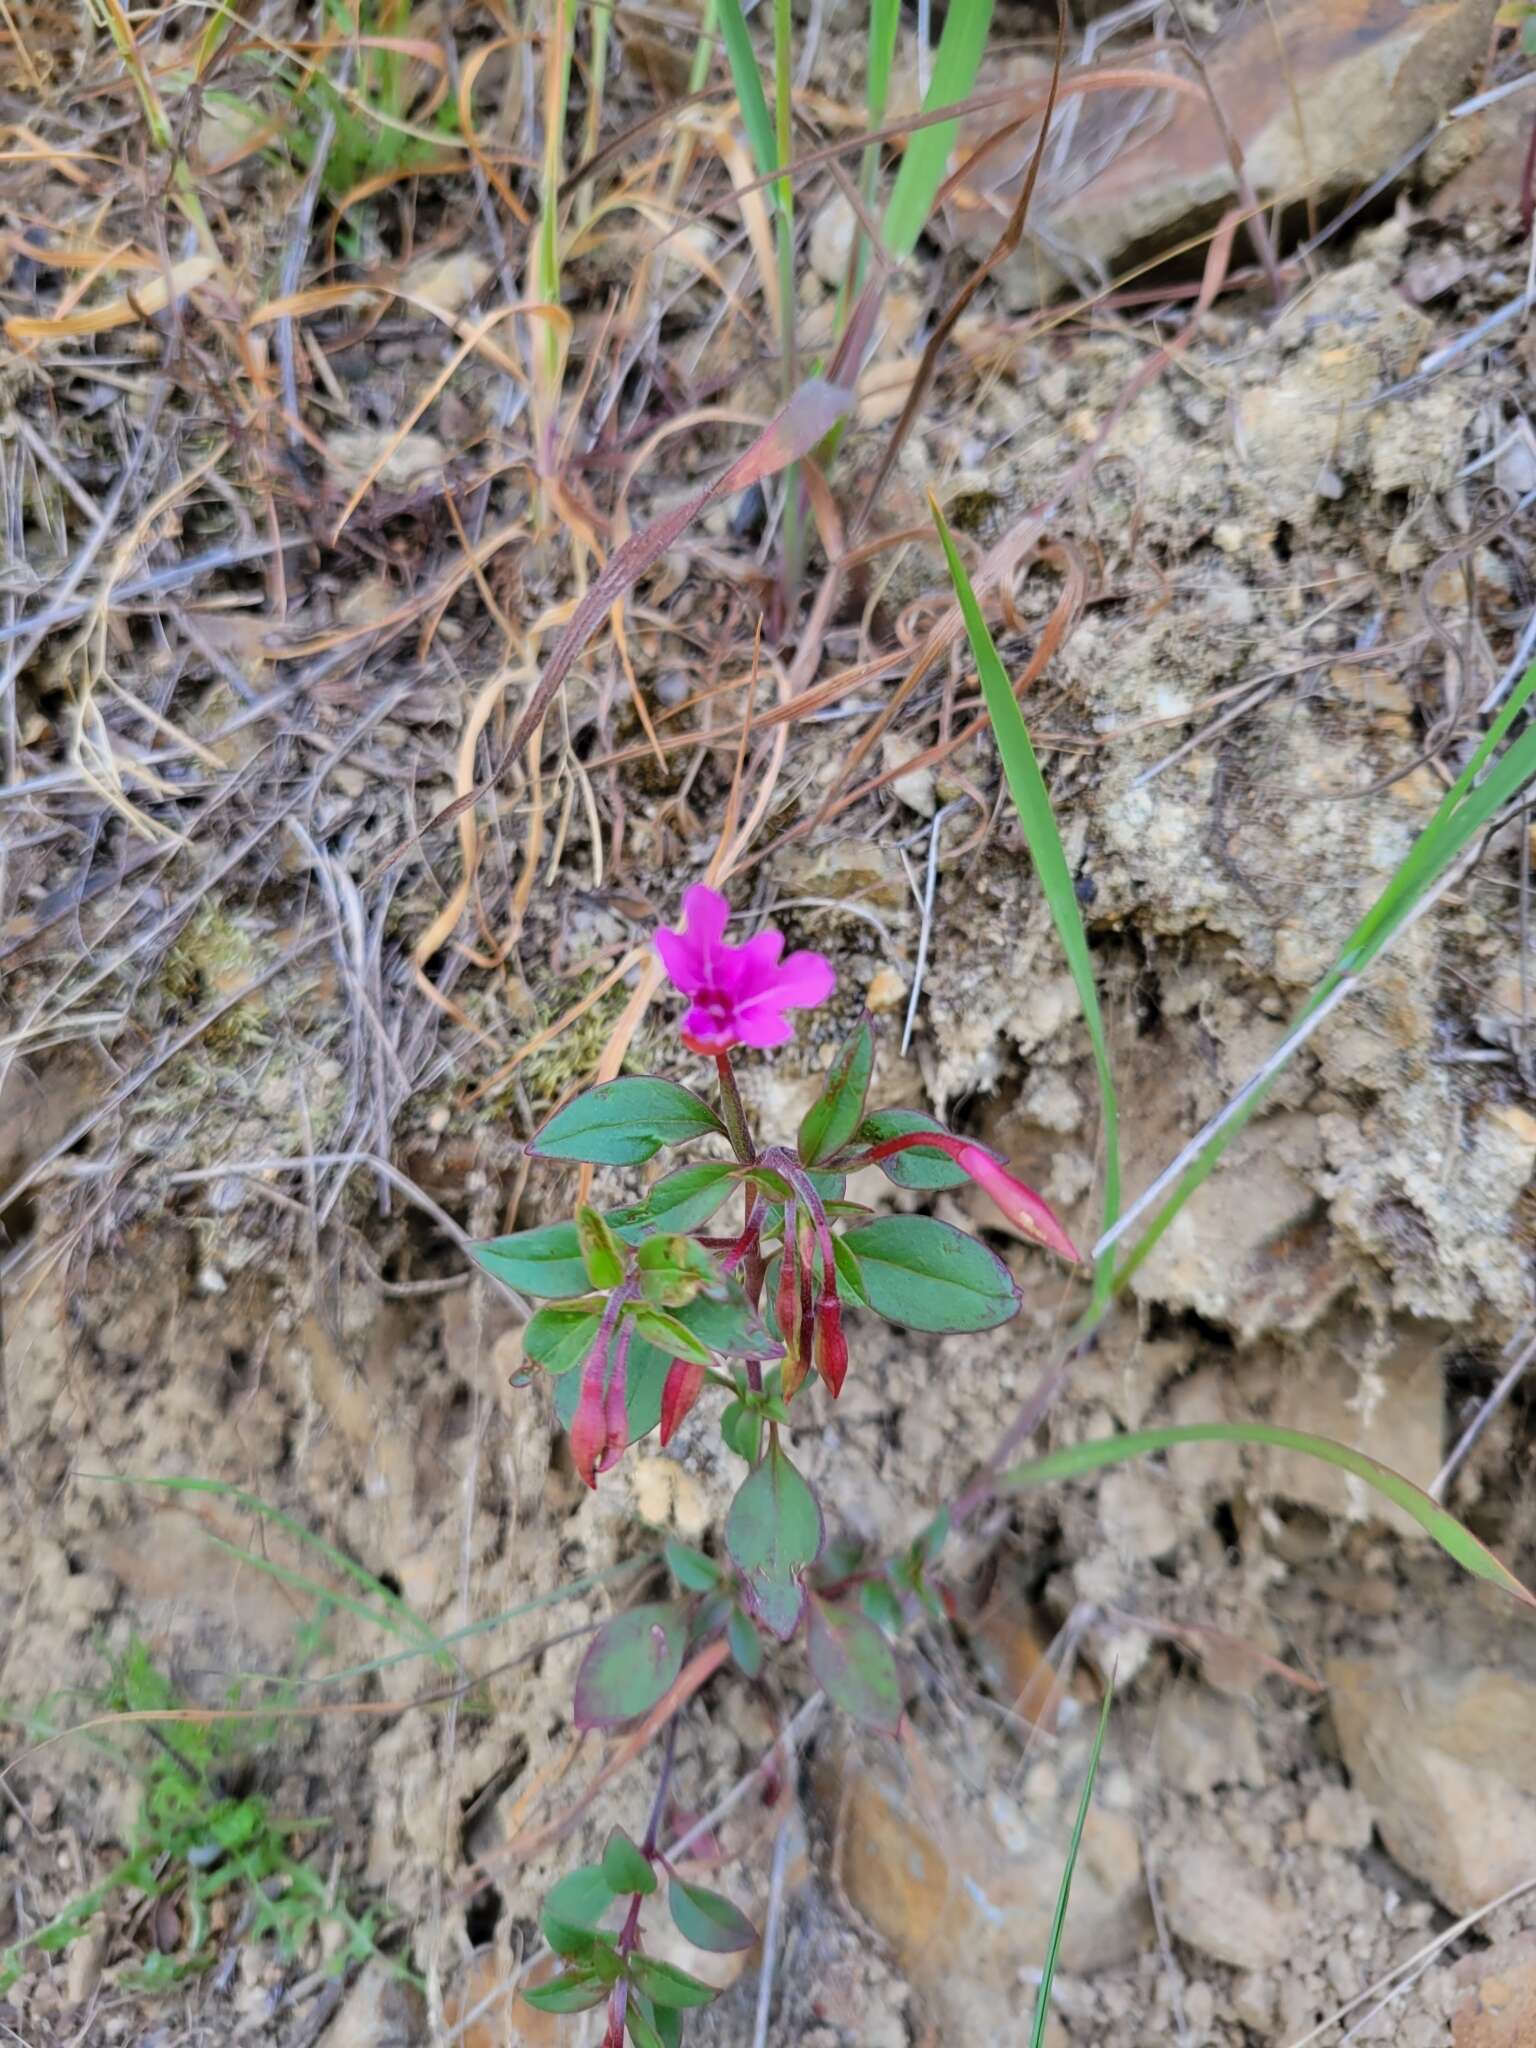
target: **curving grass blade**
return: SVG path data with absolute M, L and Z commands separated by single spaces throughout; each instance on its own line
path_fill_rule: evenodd
M 1086 934 L 1072 877 L 1056 825 L 1050 798 L 1020 708 L 938 503 L 930 493 L 930 504 L 976 663 L 1009 789 L 1078 994 L 1093 1050 L 1099 1086 L 1105 1153 L 1103 1229 L 1109 1231 L 1118 1217 L 1121 1195 L 1118 1101 Z M 1113 1257 L 1106 1252 L 1095 1266 L 1094 1307 L 1108 1303 L 1113 1285 Z
M 1191 1443 L 1220 1442 L 1281 1448 L 1312 1457 L 1356 1476 L 1410 1516 L 1461 1568 L 1510 1594 L 1527 1606 L 1536 1607 L 1536 1596 L 1461 1523 L 1409 1479 L 1359 1451 L 1325 1438 L 1266 1423 L 1209 1423 L 1153 1428 L 1068 1446 L 1005 1471 L 998 1480 L 998 1491 L 1019 1490 L 1058 1480 L 1069 1479 L 1135 1458 Z

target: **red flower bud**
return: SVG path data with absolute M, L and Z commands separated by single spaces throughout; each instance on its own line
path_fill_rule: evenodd
M 873 1164 L 915 1147 L 941 1151 L 990 1196 L 1004 1216 L 1024 1235 L 1077 1265 L 1085 1262 L 1047 1202 L 984 1148 L 949 1133 L 922 1131 L 897 1136 L 873 1146 L 860 1163 Z
M 956 1163 L 981 1187 L 1009 1221 L 1025 1235 L 1074 1263 L 1082 1263 L 1080 1253 L 1046 1202 L 983 1148 L 965 1143 L 955 1154 Z
M 706 1369 L 703 1363 L 675 1358 L 669 1369 L 662 1392 L 660 1423 L 660 1440 L 663 1447 L 667 1445 L 696 1402 L 705 1383 Z
M 840 1306 L 835 1297 L 825 1296 L 817 1307 L 815 1322 L 814 1361 L 817 1369 L 834 1399 L 839 1395 L 845 1376 L 849 1360 L 849 1346 L 842 1328 Z
M 569 1428 L 571 1454 L 578 1474 L 589 1488 L 595 1489 L 597 1473 L 608 1443 L 604 1380 L 607 1363 L 606 1346 L 594 1346 L 582 1368 L 582 1384 L 576 1410 Z

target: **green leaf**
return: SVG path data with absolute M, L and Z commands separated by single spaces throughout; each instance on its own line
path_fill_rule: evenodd
M 1120 1214 L 1121 1194 L 1118 1100 L 1089 949 L 1073 879 L 1055 821 L 1052 804 L 1019 706 L 937 502 L 929 499 L 967 631 L 1013 803 L 1077 991 L 1094 1056 L 1099 1087 L 1105 1158 L 1103 1228 L 1108 1232 Z M 1107 1302 L 1113 1290 L 1113 1259 L 1106 1253 L 1095 1263 L 1094 1302 Z
M 682 1669 L 688 1634 L 688 1611 L 678 1602 L 643 1604 L 616 1617 L 599 1630 L 578 1668 L 574 1694 L 574 1714 L 578 1728 L 611 1728 L 647 1714 L 665 1694 Z
M 741 1171 L 734 1162 L 709 1161 L 679 1169 L 657 1181 L 643 1201 L 608 1212 L 608 1220 L 620 1234 L 634 1239 L 651 1230 L 686 1232 L 697 1228 L 710 1219 L 730 1195 Z
M 594 1290 L 607 1291 L 620 1284 L 625 1276 L 625 1259 L 622 1246 L 608 1223 L 594 1208 L 584 1204 L 578 1210 L 575 1220 L 578 1242 L 589 1283 Z
M 657 1887 L 657 1879 L 650 1861 L 622 1828 L 614 1825 L 607 1839 L 602 1858 L 602 1873 L 615 1895 L 653 1894 Z
M 748 1680 L 756 1678 L 762 1669 L 764 1658 L 761 1642 L 750 1619 L 740 1608 L 733 1608 L 727 1622 L 727 1639 L 732 1657 L 738 1668 Z
M 713 1363 L 713 1354 L 708 1345 L 699 1338 L 677 1317 L 658 1308 L 642 1304 L 633 1311 L 633 1321 L 637 1335 L 672 1358 L 679 1358 L 706 1365 Z
M 859 1589 L 860 1603 L 864 1613 L 875 1626 L 892 1638 L 899 1636 L 904 1628 L 905 1618 L 900 1600 L 887 1580 L 882 1578 L 866 1581 Z
M 1536 1607 L 1536 1597 L 1474 1535 L 1413 1482 L 1365 1454 L 1331 1440 L 1269 1424 L 1255 1423 L 1226 1424 L 1212 1423 L 1153 1428 L 1069 1446 L 1003 1472 L 997 1483 L 1000 1490 L 1016 1490 L 1064 1479 L 1185 1444 L 1214 1441 L 1269 1446 L 1297 1451 L 1355 1475 L 1409 1515 L 1449 1556 L 1472 1575 L 1496 1585 L 1528 1606 Z
M 908 257 L 915 248 L 948 167 L 960 125 L 955 118 L 911 133 L 893 187 L 882 227 L 882 239 L 889 254 L 898 259 Z M 923 106 L 925 114 L 961 102 L 970 94 L 986 44 L 993 9 L 992 0 L 960 0 L 948 8 Z
M 1100 1762 L 1103 1742 L 1115 1688 L 1112 1679 L 1105 1692 L 1087 1772 L 1074 1823 L 1066 1860 L 1057 1895 L 1045 1958 L 1037 1991 L 1030 2038 L 1030 2048 L 1043 2048 L 1049 2024 L 1051 1992 L 1069 1903 L 1072 1884 Z
M 629 1443 L 638 1441 L 659 1426 L 662 1397 L 672 1358 L 637 1336 L 631 1343 L 626 1364 L 626 1407 Z M 554 1405 L 561 1422 L 569 1429 L 579 1403 L 581 1375 L 564 1370 L 553 1384 Z
M 709 1252 L 681 1233 L 663 1232 L 646 1239 L 640 1246 L 636 1260 L 645 1300 L 662 1309 L 683 1308 L 695 1299 L 703 1288 L 725 1280 Z
M 574 1223 L 559 1223 L 472 1245 L 471 1254 L 485 1270 L 518 1292 L 546 1299 L 572 1298 L 591 1291 Z
M 754 1314 L 739 1283 L 726 1275 L 708 1291 L 675 1312 L 678 1320 L 713 1352 L 723 1356 L 760 1357 L 770 1348 L 761 1320 Z
M 798 1141 L 799 1158 L 810 1167 L 840 1150 L 859 1126 L 873 1068 L 874 1038 L 871 1019 L 864 1017 L 833 1059 L 822 1089 L 801 1122 Z
M 685 1590 L 697 1592 L 710 1592 L 719 1586 L 723 1576 L 718 1566 L 706 1554 L 674 1540 L 670 1540 L 663 1545 L 663 1554 L 675 1580 Z
M 631 1984 L 626 2003 L 626 2025 L 637 2048 L 682 2048 L 682 2015 L 675 2010 L 657 2007 Z M 640 2031 L 635 2031 L 635 2020 L 638 2015 Z
M 546 1897 L 540 1916 L 543 1933 L 551 1948 L 561 1955 L 584 1955 L 591 1947 L 592 1936 L 606 1911 L 612 1905 L 614 1894 L 600 1865 L 592 1864 L 578 1867 L 559 1880 Z
M 1010 1272 L 986 1246 L 954 1227 L 923 1215 L 882 1217 L 848 1232 L 844 1241 L 856 1257 L 870 1308 L 890 1320 L 914 1329 L 939 1332 L 980 1330 L 998 1326 L 1016 1314 L 1021 1300 Z
M 755 53 L 739 0 L 717 0 L 717 13 L 743 123 L 760 175 L 771 176 L 779 167 L 774 122 L 770 114 Z
M 746 1598 L 757 1618 L 782 1640 L 789 1640 L 798 1624 L 805 1600 L 800 1578 L 819 1556 L 825 1533 L 821 1509 L 814 1493 L 781 1449 L 772 1444 L 766 1458 L 748 1476 L 734 1498 L 726 1520 L 727 1551 L 743 1575 Z
M 673 1878 L 669 1886 L 668 1903 L 674 1925 L 695 1948 L 714 1953 L 730 1953 L 748 1950 L 756 1945 L 758 1937 L 752 1922 L 732 1901 L 717 1893 Z
M 759 1410 L 748 1409 L 742 1401 L 735 1400 L 728 1403 L 721 1413 L 719 1425 L 722 1437 L 729 1449 L 750 1463 L 756 1462 L 763 1418 Z
M 878 1162 L 881 1172 L 900 1187 L 925 1191 L 952 1188 L 968 1181 L 965 1172 L 943 1152 L 919 1146 L 900 1152 Z M 889 1139 L 924 1131 L 947 1134 L 937 1120 L 917 1111 L 890 1109 L 870 1113 L 855 1133 L 850 1148 L 861 1152 Z
M 707 1103 L 684 1087 L 656 1077 L 623 1077 L 586 1091 L 551 1118 L 528 1146 L 531 1157 L 605 1164 L 641 1164 L 663 1146 L 688 1142 L 724 1129 Z
M 654 2011 L 648 2004 L 643 2007 L 631 1988 L 625 2008 L 625 2027 L 634 2048 L 667 2048 L 664 2036 L 655 2024 Z
M 636 1953 L 630 1960 L 631 1979 L 659 2008 L 682 2009 L 702 2006 L 712 2001 L 717 1994 L 714 1988 L 676 1967 L 650 1956 Z
M 951 1523 L 950 1509 L 945 1505 L 933 1518 L 917 1538 L 913 1546 L 914 1555 L 925 1566 L 936 1562 L 942 1551 L 950 1533 Z
M 601 1314 L 592 1310 L 561 1308 L 545 1308 L 536 1312 L 523 1331 L 523 1352 L 525 1359 L 539 1365 L 553 1376 L 565 1373 L 582 1362 L 591 1349 L 601 1325 Z
M 586 1970 L 574 1970 L 563 1973 L 543 1986 L 519 1988 L 519 1997 L 535 2009 L 555 2014 L 579 2012 L 590 2009 L 601 2003 L 607 1994 L 607 1987 L 601 1978 Z
M 833 1238 L 834 1265 L 838 1279 L 840 1295 L 860 1307 L 870 1306 L 866 1283 L 856 1254 L 848 1244 L 844 1235 Z
M 895 1656 L 882 1630 L 861 1611 L 812 1597 L 806 1654 L 811 1672 L 831 1700 L 857 1722 L 894 1736 L 903 1713 L 903 1699 Z

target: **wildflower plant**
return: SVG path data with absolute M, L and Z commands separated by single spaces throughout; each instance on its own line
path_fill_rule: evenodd
M 658 1429 L 665 1445 L 697 1405 L 714 1395 L 722 1443 L 746 1467 L 725 1519 L 723 1563 L 674 1542 L 666 1548 L 677 1597 L 627 1610 L 597 1632 L 576 1674 L 574 1716 L 580 1728 L 614 1730 L 680 1704 L 685 1666 L 709 1652 L 755 1677 L 768 1647 L 802 1640 L 812 1674 L 831 1700 L 865 1725 L 894 1734 L 904 1709 L 895 1641 L 908 1620 L 949 1610 L 935 1567 L 948 1525 L 942 1515 L 887 1572 L 849 1572 L 827 1546 L 824 1510 L 786 1444 L 819 1383 L 833 1401 L 852 1362 L 846 1320 L 868 1312 L 910 1329 L 940 1333 L 988 1330 L 1014 1317 L 1022 1299 L 1010 1269 L 976 1237 L 926 1214 L 877 1214 L 845 1197 L 849 1174 L 876 1165 L 898 1186 L 929 1192 L 974 1181 L 1024 1236 L 1070 1262 L 1079 1254 L 1047 1204 L 990 1151 L 911 1111 L 866 1108 L 877 1047 L 867 1015 L 838 1050 L 793 1142 L 763 1140 L 751 1127 L 733 1056 L 789 1043 L 795 1014 L 826 1002 L 836 986 L 832 965 L 817 952 L 784 953 L 781 934 L 768 929 L 739 944 L 725 938 L 729 906 L 711 887 L 688 890 L 680 926 L 655 935 L 662 966 L 689 1005 L 679 1027 L 683 1045 L 714 1068 L 714 1099 L 668 1079 L 627 1075 L 589 1090 L 560 1109 L 528 1147 L 540 1161 L 641 1166 L 665 1148 L 709 1145 L 711 1154 L 661 1176 L 642 1201 L 480 1244 L 480 1264 L 514 1289 L 544 1301 L 524 1330 L 525 1360 L 549 1374 L 578 1475 L 594 1489 L 635 1441 Z M 708 1986 L 643 1951 L 640 1920 L 664 1872 L 673 1922 L 706 1951 L 751 1947 L 756 1933 L 731 1901 L 681 1880 L 659 1848 L 666 1770 L 643 1845 L 614 1830 L 601 1861 L 564 1877 L 546 1901 L 542 1927 L 564 1970 L 524 1996 L 552 2012 L 607 2006 L 609 2048 L 678 2041 L 681 2011 L 713 1996 Z

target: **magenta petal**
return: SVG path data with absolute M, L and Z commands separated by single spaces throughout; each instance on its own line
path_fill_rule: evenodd
M 794 1037 L 794 1028 L 782 1012 L 770 1006 L 768 998 L 761 998 L 756 1005 L 740 1009 L 735 1017 L 734 1042 L 762 1050 L 787 1043 Z
M 742 1007 L 749 1010 L 764 1002 L 775 1008 L 806 1008 L 818 1006 L 830 996 L 835 986 L 835 974 L 829 962 L 818 953 L 807 951 L 793 953 L 775 969 L 770 987 L 747 998 Z
M 681 1026 L 682 1035 L 697 1050 L 707 1053 L 726 1051 L 739 1040 L 733 1021 L 724 1021 L 704 1008 L 695 1006 L 686 1013 Z
M 700 956 L 690 935 L 660 927 L 655 934 L 655 945 L 669 978 L 680 991 L 686 994 L 696 994 L 707 985 L 706 963 Z
M 721 942 L 730 912 L 725 896 L 706 885 L 699 884 L 690 887 L 684 894 L 683 907 L 687 936 L 702 949 L 714 948 Z

